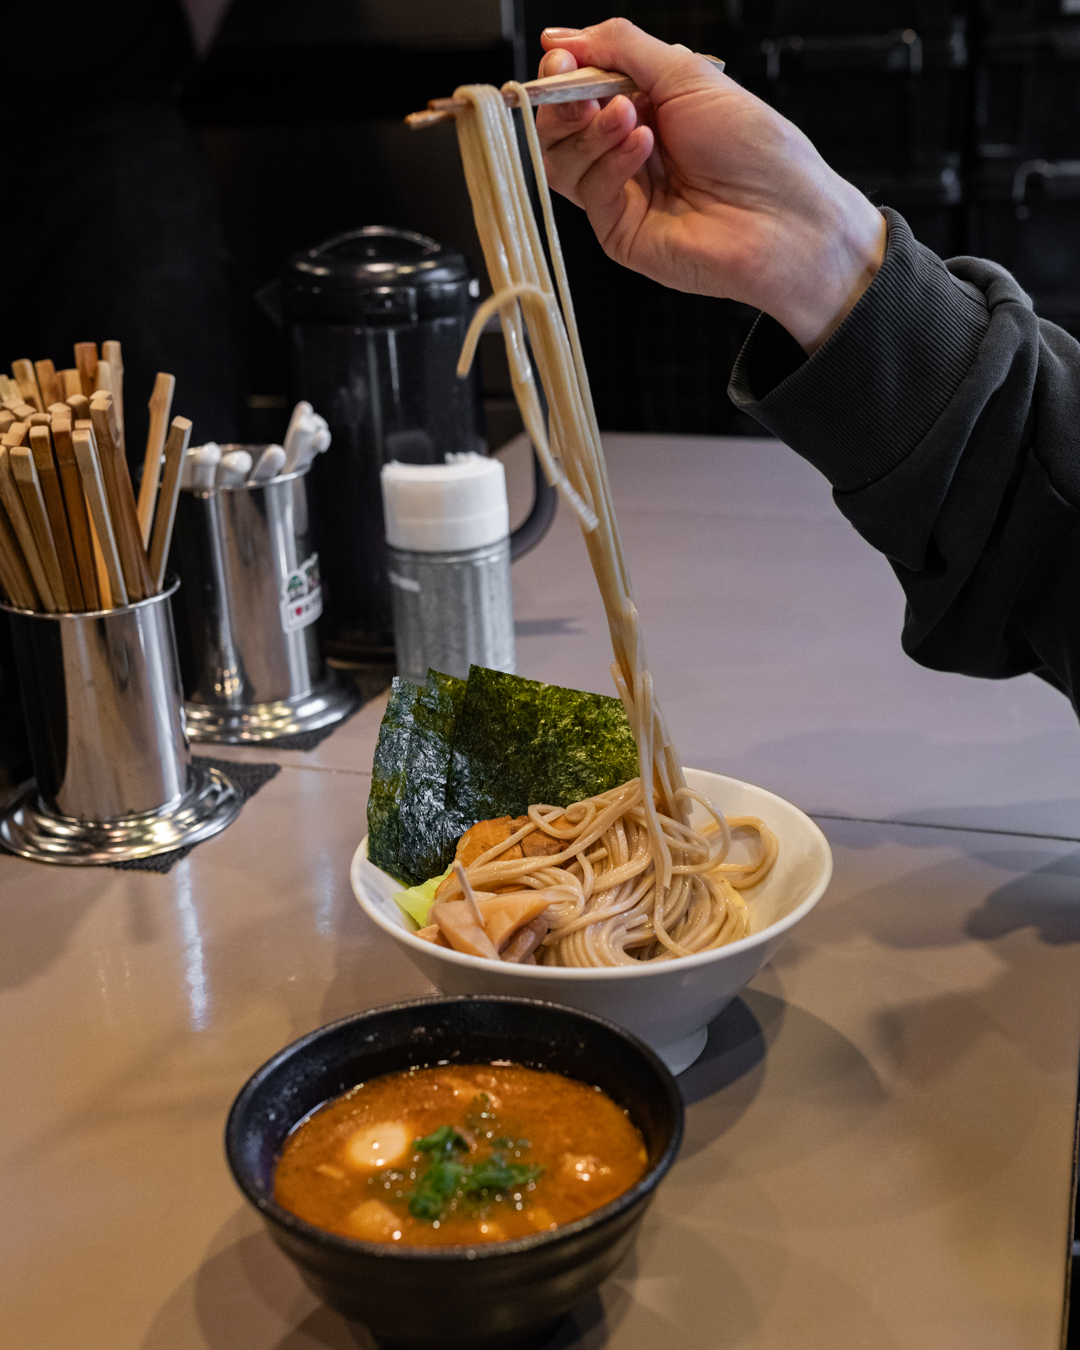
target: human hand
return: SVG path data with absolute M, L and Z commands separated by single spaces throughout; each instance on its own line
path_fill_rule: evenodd
M 536 120 L 550 185 L 586 211 L 603 249 L 613 259 L 674 289 L 738 300 L 769 313 L 812 353 L 844 319 L 876 274 L 884 254 L 886 227 L 880 212 L 858 190 L 834 172 L 795 126 L 688 49 L 663 43 L 621 18 L 582 30 L 548 28 L 541 37 L 546 50 L 539 74 L 552 75 L 589 65 L 628 74 L 642 92 L 631 98 L 540 106 Z

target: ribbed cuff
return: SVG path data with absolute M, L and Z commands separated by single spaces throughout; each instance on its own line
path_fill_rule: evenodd
M 897 465 L 918 445 L 951 400 L 972 365 L 990 322 L 986 301 L 974 289 L 953 277 L 939 258 L 915 240 L 906 222 L 895 211 L 884 209 L 889 231 L 885 258 L 876 278 L 841 325 L 811 358 L 798 362 L 799 347 L 774 320 L 762 314 L 747 338 L 732 373 L 729 389 L 731 399 L 812 464 L 841 492 L 871 484 Z

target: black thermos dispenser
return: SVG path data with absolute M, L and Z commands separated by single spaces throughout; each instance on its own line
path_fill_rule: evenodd
M 454 371 L 480 287 L 464 255 L 423 235 L 391 227 L 369 226 L 336 237 L 292 257 L 275 289 L 287 337 L 292 393 L 327 418 L 333 439 L 330 451 L 316 458 L 308 478 L 308 496 L 325 589 L 325 631 L 329 654 L 348 660 L 384 659 L 393 653 L 391 603 L 386 569 L 380 470 L 385 462 L 442 463 L 447 452 L 484 451 L 477 379 L 459 380 Z

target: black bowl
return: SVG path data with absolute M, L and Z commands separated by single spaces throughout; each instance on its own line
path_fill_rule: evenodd
M 311 1033 L 284 1049 L 251 1077 L 232 1107 L 226 1129 L 226 1154 L 235 1180 L 315 1294 L 347 1317 L 365 1323 L 380 1342 L 408 1350 L 494 1350 L 541 1337 L 610 1273 L 629 1250 L 656 1186 L 676 1158 L 683 1130 L 683 1105 L 673 1077 L 656 1055 L 640 1040 L 601 1018 L 542 1001 L 505 997 L 419 999 L 348 1017 Z M 290 1129 L 319 1105 L 376 1076 L 443 1061 L 480 1064 L 496 1058 L 550 1070 L 599 1086 L 626 1109 L 645 1140 L 649 1166 L 642 1179 L 613 1201 L 574 1223 L 511 1241 L 442 1247 L 400 1247 L 350 1239 L 315 1227 L 273 1202 L 274 1165 Z

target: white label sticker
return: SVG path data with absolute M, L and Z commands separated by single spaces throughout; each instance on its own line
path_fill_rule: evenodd
M 314 553 L 286 578 L 280 605 L 282 629 L 287 633 L 301 629 L 315 621 L 322 614 L 322 598 L 318 554 Z

